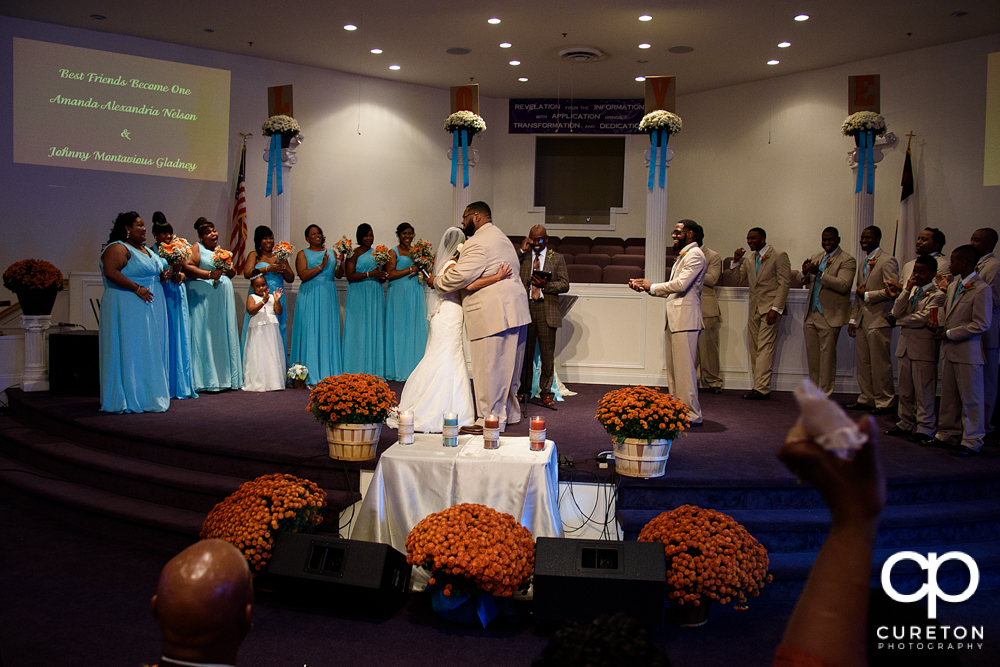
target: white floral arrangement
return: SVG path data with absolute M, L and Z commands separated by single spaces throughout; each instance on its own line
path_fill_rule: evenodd
M 847 117 L 842 126 L 842 131 L 845 136 L 856 136 L 862 132 L 866 131 L 870 131 L 874 132 L 875 136 L 881 137 L 885 135 L 887 130 L 887 125 L 883 115 L 868 111 L 862 111 L 853 114 Z
M 657 110 L 645 115 L 642 119 L 639 125 L 639 131 L 650 133 L 657 130 L 664 130 L 670 135 L 679 134 L 682 127 L 682 120 L 678 115 L 664 110 Z
M 287 369 L 286 376 L 290 379 L 303 381 L 307 379 L 308 375 L 308 370 L 306 366 L 300 363 L 296 363 Z
M 268 118 L 266 122 L 262 125 L 262 130 L 265 136 L 288 133 L 296 136 L 300 131 L 300 127 L 296 119 L 286 115 L 276 115 Z
M 463 130 L 467 130 L 474 135 L 482 132 L 486 130 L 486 124 L 483 118 L 471 111 L 463 110 L 452 114 L 446 118 L 444 126 L 445 131 L 452 132 Z

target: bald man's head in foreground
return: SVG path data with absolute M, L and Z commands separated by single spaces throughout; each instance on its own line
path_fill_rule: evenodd
M 161 627 L 164 657 L 193 662 L 235 664 L 239 646 L 252 627 L 251 614 L 253 591 L 251 574 L 243 554 L 229 542 L 213 539 L 199 542 L 187 548 L 170 560 L 161 572 L 156 592 L 151 601 L 151 610 Z

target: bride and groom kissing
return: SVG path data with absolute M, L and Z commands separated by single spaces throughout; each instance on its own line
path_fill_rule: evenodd
M 445 232 L 438 247 L 438 263 L 428 281 L 441 300 L 430 318 L 428 340 L 424 357 L 408 378 L 400 399 L 400 410 L 411 410 L 414 415 L 414 427 L 416 432 L 441 432 L 443 413 L 456 412 L 463 433 L 481 434 L 485 415 L 497 415 L 501 430 L 520 421 L 521 413 L 517 398 L 530 318 L 526 292 L 520 280 L 511 278 L 519 257 L 505 233 L 492 224 L 490 207 L 482 201 L 472 203 L 465 209 L 460 228 L 452 227 Z M 477 398 L 474 407 L 466 369 L 462 335 L 463 321 L 467 331 L 472 359 L 472 377 Z

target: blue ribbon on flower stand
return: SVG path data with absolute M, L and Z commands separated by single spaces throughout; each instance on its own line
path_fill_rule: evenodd
M 660 129 L 650 132 L 651 152 L 649 165 L 648 188 L 652 190 L 656 181 L 655 177 L 657 160 L 657 154 L 659 148 L 659 163 L 660 167 L 659 182 L 659 187 L 664 188 L 665 184 L 666 162 L 666 145 L 669 140 L 669 135 L 666 134 L 665 130 Z
M 864 184 L 867 182 L 866 190 L 868 194 L 872 194 L 874 189 L 874 131 L 861 131 L 859 138 L 859 145 L 858 168 L 856 182 L 856 193 L 860 193 Z M 867 180 L 865 177 L 867 172 Z
M 265 196 L 270 196 L 272 191 L 272 177 L 275 171 L 277 171 L 276 182 L 277 180 L 277 195 L 283 194 L 281 167 L 281 135 L 276 133 L 271 135 L 271 141 L 268 158 L 269 169 Z
M 469 141 L 469 131 L 465 129 L 453 131 L 452 161 L 451 184 L 456 187 L 457 175 L 458 151 L 460 144 L 462 150 L 463 172 L 463 188 L 469 186 L 469 161 L 468 157 Z
M 452 154 L 451 152 L 452 163 L 451 178 L 450 182 L 454 187 L 456 185 L 459 139 L 457 130 L 452 132 L 453 139 Z
M 867 193 L 872 195 L 874 188 L 874 148 L 875 136 L 873 131 L 868 131 L 869 139 L 869 149 L 867 158 Z
M 463 173 L 463 188 L 469 186 L 469 160 L 468 156 L 469 142 L 469 137 L 468 130 L 463 129 L 461 132 L 462 136 Z

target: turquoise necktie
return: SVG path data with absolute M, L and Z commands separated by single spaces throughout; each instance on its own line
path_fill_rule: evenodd
M 863 267 L 863 271 L 862 274 L 863 280 L 866 279 L 867 274 L 870 264 L 871 258 L 869 257 L 868 259 L 867 257 Z
M 916 306 L 919 298 L 924 292 L 923 287 L 919 287 L 911 298 L 911 312 L 916 310 Z
M 755 270 L 759 275 L 762 259 L 760 254 L 758 250 L 757 252 L 755 252 L 756 269 Z
M 958 297 L 962 292 L 964 290 L 965 286 L 964 282 L 959 282 L 952 299 L 951 306 L 953 307 Z
M 810 311 L 822 313 L 823 312 L 819 302 L 820 277 L 817 273 L 813 281 L 810 299 Z M 820 273 L 824 272 L 828 264 L 830 257 L 828 252 L 821 261 L 819 267 L 819 271 Z

